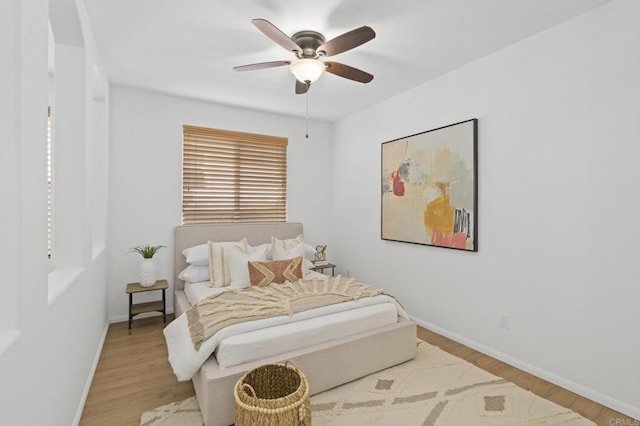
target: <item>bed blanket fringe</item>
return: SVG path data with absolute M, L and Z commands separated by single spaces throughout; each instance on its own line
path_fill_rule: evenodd
M 195 349 L 198 350 L 203 342 L 224 327 L 242 322 L 283 315 L 292 315 L 296 313 L 315 308 L 348 301 L 354 301 L 364 297 L 370 297 L 383 294 L 383 290 L 358 282 L 354 278 L 338 276 L 334 277 L 316 278 L 310 280 L 288 281 L 282 284 L 274 284 L 264 287 L 254 287 L 244 290 L 234 290 L 214 295 L 204 299 L 192 307 L 186 312 L 191 340 Z

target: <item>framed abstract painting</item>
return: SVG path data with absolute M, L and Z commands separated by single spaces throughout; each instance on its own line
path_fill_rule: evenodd
M 382 143 L 381 156 L 382 180 L 381 211 L 381 239 L 405 242 L 469 251 L 478 252 L 477 223 L 477 119 L 469 120 Z

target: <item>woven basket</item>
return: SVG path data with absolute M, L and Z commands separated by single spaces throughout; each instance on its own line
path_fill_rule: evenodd
M 235 426 L 276 426 L 288 426 L 311 425 L 311 406 L 307 379 L 292 361 L 288 361 L 284 364 L 269 364 L 258 367 L 246 373 L 236 384 L 234 388 L 235 406 Z

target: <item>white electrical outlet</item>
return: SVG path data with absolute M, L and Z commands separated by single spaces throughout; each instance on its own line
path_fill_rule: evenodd
M 506 313 L 500 313 L 499 315 L 499 319 L 498 324 L 501 328 L 508 329 L 509 329 L 509 315 Z

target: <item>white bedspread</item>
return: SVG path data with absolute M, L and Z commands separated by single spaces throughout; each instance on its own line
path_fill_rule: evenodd
M 244 333 L 221 340 L 214 354 L 219 367 L 223 369 L 249 362 L 266 359 L 284 353 L 303 349 L 313 345 L 324 343 L 394 324 L 398 322 L 398 315 L 396 307 L 390 303 L 383 303 L 325 315 L 318 317 Z
M 233 290 L 233 288 L 229 286 L 223 287 L 210 287 L 209 281 L 202 281 L 204 282 L 189 283 L 185 283 L 184 290 L 187 299 L 192 306 L 201 300 L 207 297 L 224 292 Z
M 285 315 L 237 324 L 224 328 L 202 343 L 200 350 L 195 350 L 191 341 L 186 314 L 181 315 L 164 328 L 164 332 L 169 354 L 169 361 L 178 380 L 182 381 L 189 380 L 216 349 L 222 339 L 251 331 L 313 318 L 329 314 L 382 303 L 390 303 L 395 306 L 400 317 L 409 319 L 408 315 L 395 299 L 386 295 L 378 295 L 379 296 L 361 298 L 355 301 L 344 302 L 305 311 L 289 316 Z

